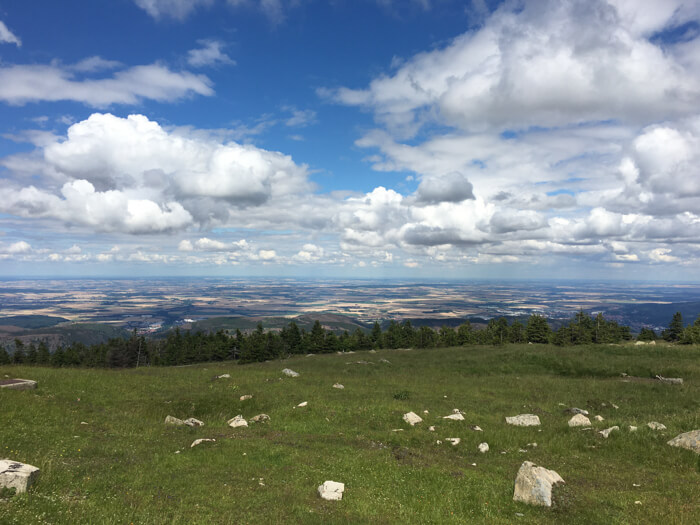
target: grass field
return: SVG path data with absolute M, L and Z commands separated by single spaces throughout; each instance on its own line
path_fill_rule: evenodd
M 113 370 L 56 369 L 2 366 L 0 374 L 38 380 L 38 390 L 20 391 L 0 390 L 0 456 L 32 464 L 42 469 L 38 482 L 29 492 L 0 501 L 0 523 L 141 523 L 355 523 L 668 523 L 700 523 L 700 455 L 665 445 L 676 434 L 700 428 L 700 347 L 624 346 L 560 348 L 533 344 L 499 348 L 481 347 L 323 355 L 241 366 L 231 362 L 184 367 Z M 532 507 L 512 501 L 515 474 L 525 459 L 558 472 L 567 483 L 555 489 L 553 508 Z M 604 439 L 593 430 L 569 429 L 563 408 L 576 406 L 605 417 L 596 430 L 619 424 L 621 430 Z M 320 500 L 315 489 L 327 479 L 346 483 L 342 502 Z M 537 429 L 506 426 L 503 417 L 523 413 L 538 413 L 543 425 Z M 240 413 L 248 419 L 260 413 L 269 414 L 271 421 L 234 430 L 225 422 Z M 655 374 L 686 379 L 682 387 L 651 381 L 621 381 L 620 373 L 647 378 Z M 204 428 L 168 427 L 163 424 L 166 415 L 204 420 Z M 425 422 L 411 428 L 401 420 L 408 410 L 421 414 Z M 464 412 L 465 422 L 441 419 L 456 408 Z M 669 428 L 665 431 L 651 431 L 645 424 L 657 420 Z M 297 378 L 284 378 L 280 371 L 287 366 L 302 374 Z M 217 441 L 189 448 L 196 438 L 213 438 Z M 486 455 L 476 451 L 480 441 L 491 445 Z M 449 436 L 462 438 L 456 447 L 443 441 Z M 253 400 L 239 401 L 242 394 L 253 394 Z M 640 427 L 636 434 L 628 431 L 629 424 Z M 479 425 L 484 432 L 470 431 L 470 425 Z M 214 379 L 225 372 L 231 379 Z M 305 400 L 308 407 L 293 408 Z M 331 388 L 338 381 L 345 389 Z

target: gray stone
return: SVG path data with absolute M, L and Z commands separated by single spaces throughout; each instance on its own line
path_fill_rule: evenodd
M 17 493 L 26 492 L 31 485 L 37 480 L 40 471 L 37 467 L 10 460 L 4 459 L 0 461 L 0 488 L 16 489 Z
M 213 439 L 205 438 L 200 438 L 202 439 L 197 439 L 194 441 L 193 442 L 190 447 L 192 448 L 202 443 L 207 442 L 214 442 L 217 440 Z
M 596 415 L 595 417 L 594 415 L 594 420 L 598 422 L 600 422 L 604 421 L 604 418 L 602 416 L 598 415 Z
M 609 428 L 598 432 L 602 436 L 607 439 L 612 432 L 620 429 L 619 428 L 618 426 L 614 426 Z
M 680 434 L 671 440 L 667 442 L 671 446 L 683 448 L 694 452 L 700 455 L 700 429 Z
M 342 500 L 342 496 L 344 491 L 344 484 L 342 483 L 331 481 L 325 481 L 322 485 L 318 487 L 318 492 L 321 498 L 327 500 L 333 501 Z
M 444 416 L 443 419 L 447 419 L 451 420 L 462 421 L 465 419 L 463 415 L 460 413 L 454 413 L 447 416 Z
M 198 427 L 205 426 L 203 422 L 197 419 L 193 418 L 189 418 L 185 420 L 184 419 L 183 423 L 188 426 L 194 427 Z
M 217 379 L 224 379 L 232 377 L 229 375 L 231 374 L 223 374 L 218 376 L 217 375 Z
M 181 426 L 185 426 L 185 422 L 182 420 L 169 415 L 165 417 L 165 424 L 168 425 Z
M 533 505 L 545 506 L 550 507 L 552 504 L 552 490 L 553 486 L 564 481 L 557 472 L 540 467 L 529 461 L 525 461 L 521 466 L 516 476 L 513 500 L 522 502 Z
M 249 394 L 245 395 L 240 396 L 239 400 L 242 401 L 244 401 L 252 399 L 253 396 Z
M 286 368 L 282 370 L 282 373 L 289 377 L 298 377 L 299 375 L 299 373 L 287 368 Z
M 0 388 L 7 389 L 16 390 L 37 389 L 37 382 L 33 380 L 25 379 L 13 378 L 11 379 L 6 379 L 0 380 Z
M 337 383 L 336 382 L 333 386 L 333 388 L 339 389 L 343 389 L 345 388 L 344 385 Z
M 422 418 L 413 412 L 410 412 L 403 415 L 403 419 L 404 421 L 412 426 L 422 422 Z
M 576 415 L 577 414 L 581 414 L 585 416 L 589 416 L 589 412 L 586 410 L 575 407 L 564 409 L 564 413 L 568 413 Z
M 538 416 L 531 414 L 523 414 L 515 416 L 505 418 L 507 423 L 511 425 L 518 426 L 538 426 L 541 424 Z
M 232 427 L 233 428 L 244 427 L 248 427 L 248 422 L 244 419 L 242 415 L 238 415 L 233 418 L 227 421 L 228 426 Z
M 667 428 L 666 426 L 661 423 L 653 421 L 647 424 L 648 427 L 653 430 L 666 430 Z
M 256 416 L 255 416 L 249 420 L 249 421 L 253 423 L 266 422 L 270 420 L 270 416 L 266 414 L 260 414 Z
M 575 414 L 568 422 L 569 427 L 591 426 L 591 421 L 585 415 L 581 414 Z

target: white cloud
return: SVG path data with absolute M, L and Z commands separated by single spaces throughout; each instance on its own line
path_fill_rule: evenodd
M 107 107 L 114 104 L 136 104 L 145 99 L 164 102 L 178 100 L 195 94 L 209 96 L 214 93 L 209 79 L 203 75 L 196 75 L 187 71 L 175 72 L 163 65 L 157 64 L 135 66 L 115 72 L 112 77 L 79 79 L 74 76 L 73 68 L 54 64 L 50 65 L 13 65 L 0 67 L 0 99 L 14 105 L 22 105 L 30 102 L 49 101 L 75 101 L 94 107 Z
M 14 34 L 10 31 L 4 22 L 0 19 L 0 43 L 5 43 L 14 44 L 18 47 L 21 47 L 22 44 L 20 39 Z
M 260 250 L 258 253 L 259 258 L 264 261 L 270 261 L 276 258 L 277 254 L 275 250 Z
M 5 249 L 5 252 L 13 255 L 18 254 L 23 254 L 28 253 L 32 250 L 30 244 L 25 241 L 18 241 L 11 244 Z
M 179 20 L 183 20 L 199 7 L 202 6 L 206 7 L 212 4 L 214 0 L 134 0 L 137 6 L 143 9 L 152 17 L 157 20 L 168 17 Z
M 235 65 L 235 61 L 222 51 L 224 45 L 221 41 L 213 40 L 201 40 L 197 42 L 203 47 L 190 50 L 188 53 L 187 60 L 190 65 L 194 67 L 201 67 L 217 65 Z
M 678 258 L 670 254 L 672 250 L 663 248 L 658 248 L 649 252 L 649 258 L 653 261 L 659 263 L 669 263 L 678 262 L 679 260 Z
M 188 240 L 182 240 L 178 245 L 178 249 L 179 251 L 190 252 L 194 250 L 193 244 Z

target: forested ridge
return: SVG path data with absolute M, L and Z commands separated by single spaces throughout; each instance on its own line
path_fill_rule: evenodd
M 229 333 L 224 331 L 208 332 L 174 329 L 165 339 L 154 340 L 135 333 L 129 338 L 115 338 L 101 344 L 89 345 L 77 343 L 51 351 L 45 341 L 26 344 L 17 338 L 10 354 L 5 348 L 0 348 L 0 364 L 33 364 L 58 367 L 68 366 L 120 368 L 144 366 L 174 366 L 213 361 L 236 360 L 242 363 L 264 361 L 296 354 L 313 354 L 378 349 L 453 347 L 467 345 L 496 345 L 534 343 L 563 346 L 589 344 L 615 344 L 634 339 L 628 327 L 605 319 L 602 314 L 592 317 L 581 311 L 557 330 L 553 331 L 543 316 L 532 314 L 525 324 L 517 320 L 510 323 L 503 317 L 489 320 L 485 328 L 476 329 L 468 320 L 456 328 L 444 326 L 437 330 L 426 326 L 414 327 L 409 320 L 401 323 L 392 320 L 384 331 L 377 321 L 369 333 L 358 328 L 352 334 L 346 330 L 339 334 L 324 328 L 318 320 L 308 332 L 291 320 L 282 330 L 265 330 L 260 322 L 253 331 Z M 692 325 L 685 327 L 680 313 L 675 313 L 668 328 L 659 335 L 663 340 L 684 344 L 700 344 L 700 315 Z M 637 341 L 653 341 L 660 337 L 652 330 L 644 328 L 637 337 Z

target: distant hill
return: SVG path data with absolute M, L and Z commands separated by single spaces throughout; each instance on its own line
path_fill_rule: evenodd
M 189 329 L 211 332 L 222 330 L 234 331 L 238 329 L 243 331 L 256 329 L 258 323 L 262 323 L 264 330 L 280 330 L 293 321 L 301 328 L 309 331 L 317 319 L 324 328 L 339 332 L 346 330 L 350 333 L 358 328 L 365 331 L 370 328 L 367 324 L 345 315 L 329 313 L 305 314 L 294 317 L 214 317 L 192 323 Z

